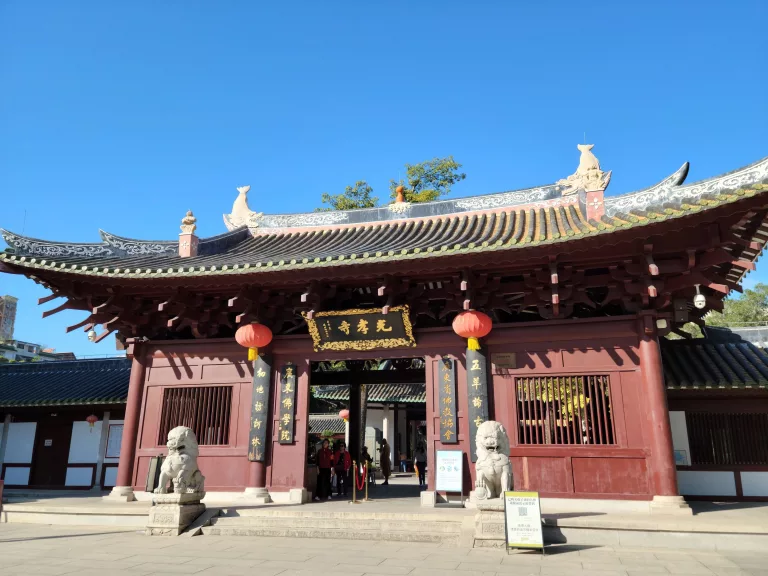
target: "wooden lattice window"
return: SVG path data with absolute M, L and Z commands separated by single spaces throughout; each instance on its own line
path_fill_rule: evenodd
M 581 376 L 543 376 L 521 377 L 515 379 L 517 398 L 518 444 L 537 445 L 551 444 L 560 445 L 615 445 L 615 434 L 610 395 L 610 380 L 608 375 L 585 375 Z
M 213 387 L 171 387 L 164 390 L 158 440 L 158 445 L 166 444 L 168 432 L 177 426 L 187 426 L 193 430 L 200 445 L 227 445 L 229 441 L 230 415 L 231 411 L 232 386 L 217 386 Z
M 692 465 L 725 466 L 748 465 L 768 465 L 768 413 L 732 413 L 686 412 L 686 420 Z

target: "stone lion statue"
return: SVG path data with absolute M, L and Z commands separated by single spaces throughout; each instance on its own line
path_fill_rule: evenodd
M 485 421 L 478 427 L 476 437 L 476 449 L 478 458 L 475 465 L 476 472 L 475 493 L 475 499 L 483 500 L 501 497 L 504 491 L 512 490 L 512 479 L 511 466 L 509 458 L 510 444 L 506 429 L 497 421 Z
M 167 445 L 169 452 L 167 457 L 162 464 L 158 487 L 153 492 L 160 494 L 166 494 L 170 480 L 173 485 L 173 492 L 178 494 L 189 493 L 204 493 L 204 477 L 197 466 L 197 459 L 199 452 L 198 444 L 194 433 L 189 427 L 179 426 L 172 429 L 168 434 Z

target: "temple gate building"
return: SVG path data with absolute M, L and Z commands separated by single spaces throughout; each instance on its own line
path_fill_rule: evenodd
M 554 184 L 523 190 L 418 204 L 399 202 L 372 209 L 276 215 L 250 211 L 244 186 L 224 222 L 229 231 L 211 238 L 197 238 L 192 212 L 184 218 L 179 240 L 149 241 L 124 238 L 102 231 L 100 243 L 82 244 L 44 241 L 2 231 L 10 248 L 0 255 L 0 271 L 24 275 L 52 291 L 40 304 L 62 298 L 44 317 L 65 309 L 83 310 L 83 320 L 66 330 L 96 330 L 96 341 L 114 333 L 132 360 L 119 466 L 113 495 L 130 499 L 144 488 L 151 459 L 161 452 L 168 430 L 181 423 L 193 427 L 200 444 L 199 462 L 209 492 L 242 492 L 277 501 L 306 501 L 310 387 L 335 383 L 317 367 L 331 361 L 392 360 L 391 374 L 349 372 L 352 453 L 360 449 L 366 396 L 357 392 L 368 384 L 425 382 L 429 498 L 435 499 L 434 453 L 440 448 L 464 451 L 466 493 L 474 483 L 474 431 L 485 419 L 499 420 L 509 432 L 515 488 L 537 490 L 545 497 L 647 500 L 659 507 L 680 507 L 677 468 L 692 473 L 730 473 L 733 484 L 749 472 L 750 494 L 739 486 L 731 496 L 768 496 L 768 460 L 761 444 L 747 438 L 766 430 L 768 364 L 750 348 L 727 348 L 718 361 L 706 344 L 663 347 L 672 357 L 665 375 L 659 340 L 717 309 L 754 266 L 768 235 L 768 159 L 712 179 L 686 185 L 687 164 L 649 189 L 606 197 L 610 177 L 585 144 L 576 173 Z M 744 440 L 737 443 L 745 458 L 694 465 L 691 426 L 724 426 L 722 418 L 688 415 L 714 413 L 737 401 L 727 426 L 747 426 Z M 476 350 L 452 330 L 451 322 L 463 311 L 482 311 L 492 319 L 492 329 Z M 253 363 L 233 337 L 239 327 L 258 322 L 275 335 Z M 670 424 L 667 390 L 676 415 Z

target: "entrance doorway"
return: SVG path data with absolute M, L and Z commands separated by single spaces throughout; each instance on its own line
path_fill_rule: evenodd
M 72 431 L 72 420 L 58 418 L 38 421 L 33 456 L 33 463 L 29 484 L 36 487 L 63 487 L 65 483 Z
M 375 499 L 418 499 L 423 488 L 420 484 L 415 459 L 418 447 L 426 449 L 426 374 L 424 360 L 420 358 L 400 358 L 394 359 L 351 360 L 330 362 L 322 361 L 311 362 L 309 438 L 310 467 L 318 465 L 311 460 L 325 438 L 337 448 L 343 442 L 356 462 L 364 461 L 366 451 L 371 459 L 368 492 L 375 492 Z M 386 442 L 390 473 L 389 482 L 384 486 L 382 445 Z M 310 468 L 309 478 L 315 476 Z

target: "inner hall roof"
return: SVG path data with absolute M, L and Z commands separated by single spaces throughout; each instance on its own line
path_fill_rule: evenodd
M 768 192 L 768 158 L 727 174 L 686 185 L 687 164 L 657 184 L 643 190 L 615 196 L 589 200 L 604 203 L 602 216 L 588 219 L 588 193 L 563 180 L 555 184 L 530 189 L 419 204 L 396 203 L 373 209 L 281 215 L 265 215 L 249 211 L 243 191 L 240 209 L 246 214 L 235 217 L 239 198 L 225 222 L 232 230 L 219 236 L 200 240 L 198 256 L 180 258 L 178 241 L 149 241 L 123 238 L 101 231 L 101 243 L 73 243 L 44 241 L 0 230 L 10 248 L 0 255 L 0 268 L 5 264 L 24 269 L 24 273 L 35 274 L 34 270 L 89 277 L 140 279 L 251 275 L 274 271 L 310 269 L 510 251 L 549 245 L 560 252 L 564 243 L 575 245 L 585 238 L 609 235 L 703 213 Z M 761 251 L 753 248 L 741 252 L 740 258 L 754 261 Z M 762 245 L 768 237 L 761 231 L 744 240 Z M 744 271 L 735 270 L 730 280 L 739 281 Z

